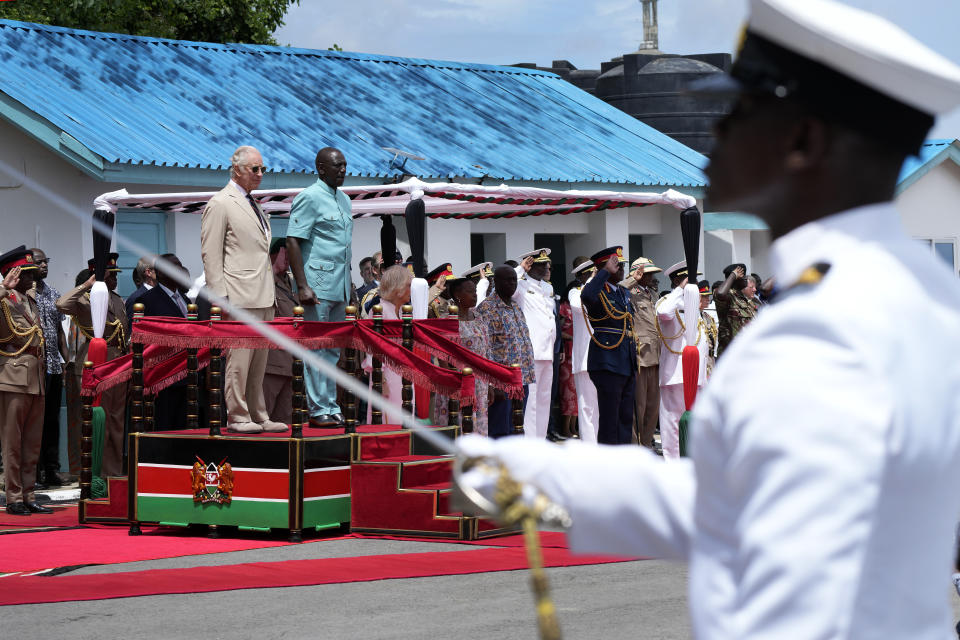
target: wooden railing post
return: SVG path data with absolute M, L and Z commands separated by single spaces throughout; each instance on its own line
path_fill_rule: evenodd
M 513 435 L 524 435 L 524 408 L 522 399 L 513 398 L 511 404 L 512 408 L 513 426 Z M 519 369 L 522 367 L 518 364 L 512 364 L 511 367 Z
M 413 332 L 412 305 L 406 304 L 401 307 L 402 331 L 402 347 L 412 352 L 414 343 L 413 336 Z M 401 393 L 402 405 L 402 409 L 406 412 L 412 414 L 414 410 L 413 400 L 414 394 L 413 384 L 410 380 L 404 377 L 402 380 L 402 389 Z
M 88 395 L 82 395 L 82 402 L 81 451 L 81 470 L 79 482 L 81 500 L 90 499 L 92 495 L 92 409 L 93 397 Z M 85 370 L 93 368 L 94 364 L 90 361 L 86 361 L 82 364 Z
M 144 399 L 143 354 L 144 348 L 143 343 L 133 342 L 131 346 L 132 350 L 132 372 L 131 381 L 132 391 L 130 432 L 138 433 L 144 431 Z M 144 305 L 140 302 L 133 305 L 134 312 L 133 319 L 134 325 L 143 318 Z
M 348 389 L 344 389 L 345 399 L 345 433 L 350 434 L 355 433 L 358 422 L 358 401 L 355 394 Z M 345 355 L 345 361 L 346 373 L 357 380 L 360 367 L 358 361 L 358 354 L 356 349 L 347 347 Z M 345 308 L 345 320 L 351 322 L 356 322 L 357 318 L 357 307 L 350 305 Z
M 371 386 L 373 391 L 378 395 L 382 395 L 383 389 L 383 370 L 382 361 L 375 356 L 372 357 Z M 381 305 L 377 304 L 372 307 L 373 326 L 375 332 L 382 335 L 384 331 L 383 318 L 383 309 Z M 379 425 L 383 423 L 383 412 L 372 403 L 370 403 L 371 411 L 371 424 Z
M 308 418 L 307 402 L 305 392 L 304 365 L 301 359 L 294 357 L 292 364 L 292 404 L 293 408 L 292 417 L 292 438 L 299 439 L 303 437 L 303 429 L 306 425 Z M 301 305 L 293 308 L 294 328 L 297 329 L 303 321 L 304 309 Z
M 473 417 L 474 407 L 481 399 L 475 395 L 473 405 L 467 405 L 462 408 L 461 434 L 466 434 L 474 432 Z M 468 376 L 473 374 L 472 368 L 467 367 L 462 370 L 463 376 Z M 474 388 L 476 388 L 476 383 L 474 383 Z
M 448 426 L 458 426 L 460 423 L 460 402 L 452 396 L 447 399 L 448 421 Z M 458 319 L 459 310 L 457 305 L 451 304 L 448 307 L 447 319 Z M 441 366 L 451 370 L 457 370 L 452 364 L 446 363 L 441 363 Z
M 187 396 L 186 427 L 189 429 L 199 429 L 199 378 L 198 349 L 194 347 L 186 349 L 187 357 Z M 188 311 L 187 318 L 188 321 L 196 321 L 198 317 L 198 306 L 190 303 L 187 307 Z
M 221 348 L 211 348 L 211 357 L 209 367 L 209 374 L 210 383 L 209 396 L 210 400 L 209 429 L 209 436 L 220 436 L 222 423 L 221 416 L 223 397 L 223 382 L 222 375 L 223 371 L 222 352 Z M 218 322 L 221 318 L 221 307 L 213 306 L 210 311 L 210 322 Z

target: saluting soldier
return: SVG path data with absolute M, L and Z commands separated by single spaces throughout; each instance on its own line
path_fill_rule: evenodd
M 685 409 L 683 382 L 682 351 L 687 345 L 685 333 L 686 323 L 693 322 L 697 323 L 696 344 L 699 354 L 698 387 L 702 388 L 706 381 L 706 361 L 708 350 L 708 341 L 701 312 L 703 305 L 698 304 L 696 309 L 689 310 L 684 307 L 684 287 L 687 282 L 688 271 L 686 261 L 682 261 L 665 270 L 674 288 L 670 293 L 659 300 L 656 307 L 656 326 L 661 341 L 660 362 L 660 397 L 659 420 L 663 457 L 669 459 L 680 458 L 679 437 L 679 421 Z
M 660 342 L 656 327 L 656 317 L 655 304 L 657 300 L 657 292 L 655 274 L 663 271 L 648 258 L 639 257 L 631 265 L 631 276 L 624 281 L 623 286 L 629 290 L 633 314 L 637 348 L 638 370 L 635 403 L 636 418 L 632 441 L 652 449 L 654 445 L 654 432 L 658 419 L 660 398 L 659 371 Z
M 430 287 L 429 293 L 428 318 L 444 318 L 447 316 L 449 307 L 449 293 L 447 290 L 447 282 L 455 279 L 452 269 L 452 265 L 448 263 L 444 263 L 431 271 L 427 274 L 426 279 Z
M 476 294 L 477 304 L 483 301 L 487 296 L 491 288 L 490 286 L 493 275 L 492 262 L 483 262 L 470 268 L 462 274 L 463 278 L 473 281 L 476 285 Z
M 52 509 L 37 504 L 34 494 L 37 468 L 41 447 L 44 412 L 44 390 L 46 372 L 43 331 L 40 325 L 40 316 L 32 288 L 37 270 L 31 251 L 21 246 L 0 256 L 0 273 L 4 274 L 0 288 L 0 401 L 0 437 L 3 447 L 6 512 L 12 515 L 30 515 L 34 513 L 52 513 Z
M 590 258 L 598 271 L 581 291 L 581 299 L 591 326 L 592 336 L 588 354 L 588 372 L 597 390 L 598 408 L 598 443 L 603 444 L 629 444 L 632 440 L 637 363 L 632 311 L 628 291 L 619 285 L 624 275 L 622 246 L 613 246 L 596 253 Z
M 535 382 L 528 387 L 528 397 L 524 414 L 525 436 L 543 439 L 547 437 L 551 407 L 554 350 L 556 339 L 556 304 L 552 285 L 548 281 L 550 265 L 549 249 L 543 248 L 523 254 L 519 267 L 514 268 L 518 279 L 517 288 L 512 300 L 520 306 L 527 324 L 533 348 L 535 375 Z
M 101 471 L 103 477 L 122 475 L 123 440 L 127 385 L 121 384 L 104 391 L 101 395 L 101 406 L 105 413 L 105 430 Z M 118 269 L 117 264 L 118 253 L 110 253 L 104 280 L 110 292 L 107 317 L 103 334 L 107 349 L 107 359 L 111 360 L 126 354 L 128 339 L 126 334 L 127 320 L 123 298 L 116 294 Z M 57 299 L 57 308 L 62 312 L 73 317 L 75 325 L 86 340 L 79 346 L 77 360 L 81 365 L 75 369 L 75 375 L 82 376 L 82 363 L 87 360 L 89 342 L 94 336 L 90 305 L 90 292 L 96 277 L 92 275 L 87 281 L 71 290 Z M 89 270 L 93 273 L 95 265 L 93 258 L 87 261 Z

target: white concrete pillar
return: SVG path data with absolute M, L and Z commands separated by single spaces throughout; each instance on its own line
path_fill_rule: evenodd
M 750 271 L 752 259 L 751 250 L 751 230 L 731 230 L 732 242 L 732 263 L 741 263 L 746 264 L 748 273 Z
M 534 247 L 534 232 L 523 227 L 512 229 L 506 233 L 505 240 L 505 258 L 515 260 L 521 255 L 539 247 Z M 507 225 L 511 224 L 512 220 L 507 220 L 503 223 Z
M 597 247 L 596 251 L 612 246 L 620 245 L 624 247 L 625 254 L 628 250 L 629 242 L 629 209 L 607 210 L 604 215 L 604 241 L 602 245 Z
M 445 261 L 453 265 L 453 273 L 458 274 L 471 267 L 471 249 L 469 227 L 469 222 L 461 220 L 432 219 L 428 218 L 426 225 L 426 245 L 425 250 L 428 270 L 432 269 Z

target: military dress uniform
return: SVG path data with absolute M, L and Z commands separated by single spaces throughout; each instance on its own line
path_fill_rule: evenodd
M 533 485 L 570 514 L 569 540 L 572 551 L 679 559 L 688 563 L 691 635 L 699 640 L 751 640 L 793 638 L 942 640 L 955 636 L 953 611 L 946 588 L 956 551 L 955 528 L 960 505 L 960 395 L 960 287 L 955 273 L 909 236 L 894 205 L 861 193 L 854 209 L 839 209 L 847 194 L 827 202 L 838 211 L 787 230 L 770 245 L 772 275 L 786 288 L 733 342 L 697 401 L 690 427 L 690 458 L 667 464 L 640 448 L 611 448 L 463 437 L 457 442 L 463 457 L 487 457 L 505 466 L 516 481 Z M 877 16 L 827 0 L 752 0 L 750 21 L 730 76 L 715 73 L 711 81 L 738 82 L 744 95 L 760 93 L 769 100 L 798 90 L 825 108 L 818 114 L 793 116 L 787 127 L 806 119 L 828 128 L 849 113 L 842 126 L 880 129 L 855 131 L 859 138 L 909 154 L 920 147 L 936 113 L 948 113 L 960 106 L 960 68 Z M 740 121 L 744 138 L 722 140 L 714 153 L 752 153 L 754 126 L 766 127 L 777 102 Z M 896 291 L 896 308 L 914 310 L 908 331 L 887 296 L 879 296 L 864 274 L 883 273 L 885 290 Z M 896 173 L 878 178 L 876 194 L 892 195 Z M 495 486 L 496 474 L 471 487 Z M 854 154 L 844 162 L 861 163 Z
M 39 510 L 50 511 L 36 505 L 34 492 L 43 431 L 45 378 L 46 372 L 43 331 L 40 325 L 39 311 L 31 291 L 24 294 L 0 285 L 0 437 L 3 447 L 5 492 L 8 513 L 19 515 L 28 515 Z M 6 274 L 17 265 L 22 270 L 36 270 L 31 253 L 24 246 L 0 256 L 0 273 Z
M 679 458 L 679 420 L 685 409 L 683 382 L 682 351 L 687 345 L 685 330 L 687 322 L 697 322 L 696 346 L 699 354 L 698 387 L 702 388 L 707 378 L 708 339 L 705 322 L 698 307 L 692 311 L 684 309 L 684 289 L 679 286 L 658 301 L 656 308 L 657 330 L 660 336 L 660 364 L 659 369 L 660 397 L 659 420 L 663 458 L 674 459 Z
M 632 441 L 637 364 L 632 311 L 628 291 L 622 287 L 608 282 L 610 274 L 603 266 L 612 255 L 622 256 L 622 247 L 613 247 L 592 255 L 591 259 L 597 267 L 597 272 L 581 291 L 581 300 L 586 311 L 592 334 L 588 355 L 588 372 L 597 390 L 598 412 L 598 443 L 603 444 L 628 444 Z
M 532 438 L 546 439 L 551 409 L 554 350 L 557 332 L 556 325 L 556 304 L 552 285 L 546 281 L 533 279 L 525 273 L 522 267 L 516 267 L 518 285 L 512 300 L 520 306 L 527 324 L 533 348 L 535 375 L 535 381 L 529 385 L 524 417 L 525 435 Z M 549 249 L 540 249 L 521 256 L 521 260 L 533 255 L 535 263 L 549 262 Z
M 660 341 L 656 326 L 656 317 L 655 304 L 657 299 L 656 290 L 634 283 L 629 288 L 636 337 L 638 370 L 635 397 L 635 424 L 632 441 L 650 449 L 653 445 L 654 433 L 658 419 L 660 399 L 659 369 Z M 663 271 L 648 259 L 641 256 L 630 265 L 634 273 L 657 273 Z
M 122 466 L 124 425 L 128 384 L 124 383 L 105 390 L 101 395 L 100 405 L 105 411 L 105 429 L 101 472 L 104 477 L 124 475 Z M 86 361 L 90 341 L 94 336 L 90 306 L 90 286 L 84 283 L 62 295 L 57 302 L 57 308 L 66 315 L 72 316 L 80 334 L 86 339 L 79 346 L 77 356 L 78 366 L 74 368 L 74 375 L 82 378 L 82 363 Z M 128 337 L 126 333 L 127 321 L 123 299 L 115 291 L 110 291 L 107 317 L 103 335 L 107 348 L 107 360 L 111 360 L 126 354 L 128 345 Z M 111 254 L 108 271 L 119 271 L 116 265 L 116 254 Z M 94 261 L 90 260 L 87 267 L 93 271 Z

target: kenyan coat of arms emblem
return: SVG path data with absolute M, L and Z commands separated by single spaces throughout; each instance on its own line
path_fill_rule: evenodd
M 230 504 L 234 486 L 234 476 L 231 465 L 226 462 L 226 458 L 219 464 L 205 462 L 196 455 L 197 460 L 194 464 L 191 473 L 191 480 L 193 492 L 193 502 L 202 503 Z

